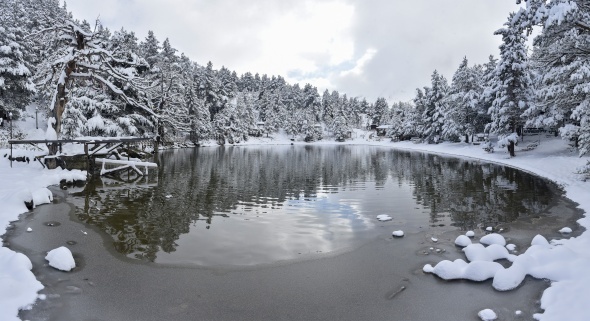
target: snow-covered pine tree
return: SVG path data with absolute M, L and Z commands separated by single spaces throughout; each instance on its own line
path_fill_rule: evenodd
M 389 106 L 385 98 L 381 97 L 379 97 L 375 102 L 373 108 L 374 112 L 372 116 L 372 124 L 379 126 L 380 125 L 384 124 L 384 117 L 388 111 L 389 110 Z
M 139 52 L 140 56 L 144 58 L 148 62 L 149 66 L 154 66 L 157 61 L 158 61 L 159 57 L 158 57 L 160 50 L 160 43 L 152 30 L 149 30 L 146 39 L 139 44 Z
M 268 105 L 264 108 L 266 108 L 266 113 L 265 128 L 268 134 L 269 133 L 277 132 L 280 128 L 284 128 L 286 121 L 286 106 L 284 106 L 283 101 L 280 96 L 280 93 L 272 93 L 269 98 Z
M 303 93 L 303 101 L 305 110 L 313 115 L 314 119 L 313 118 L 314 123 L 319 122 L 322 117 L 322 105 L 321 98 L 318 93 L 317 88 L 308 83 L 304 86 Z
M 415 108 L 410 112 L 406 115 L 403 130 L 403 135 L 408 137 L 415 136 L 423 138 L 424 136 L 426 124 L 424 120 L 423 115 L 427 109 L 428 102 L 427 97 L 430 91 L 430 87 L 423 87 L 424 90 L 417 88 L 415 98 L 414 96 L 413 101 Z
M 531 59 L 531 63 L 537 75 L 535 79 L 536 87 L 535 104 L 529 107 L 525 113 L 529 125 L 533 127 L 549 127 L 560 133 L 563 138 L 573 140 L 581 156 L 590 151 L 590 97 L 588 93 L 590 89 L 590 53 L 590 4 L 583 1 L 556 1 L 542 2 L 534 1 L 528 2 L 528 12 L 537 12 L 536 19 L 529 18 L 528 22 L 532 25 L 541 25 L 542 31 L 534 40 L 534 50 Z M 531 17 L 533 13 L 529 13 L 526 17 Z
M 433 143 L 439 142 L 442 137 L 443 129 L 445 118 L 444 114 L 446 110 L 446 95 L 448 94 L 449 88 L 448 83 L 445 77 L 441 75 L 435 70 L 431 77 L 431 86 L 429 90 L 425 90 L 426 105 L 422 115 L 424 124 L 424 133 L 426 141 Z
M 222 85 L 217 75 L 217 71 L 213 69 L 213 64 L 209 61 L 205 68 L 199 67 L 195 75 L 195 80 L 198 85 L 198 97 L 204 100 L 211 116 L 211 121 L 213 121 L 215 114 L 221 111 L 227 101 L 226 91 L 222 92 Z
M 184 105 L 183 111 L 187 113 L 187 119 L 189 138 L 193 143 L 197 143 L 202 139 L 210 137 L 212 131 L 209 110 L 205 107 L 205 103 L 203 99 L 198 98 L 196 84 L 194 80 L 194 70 L 198 67 L 190 59 L 183 54 L 182 53 L 179 62 L 182 72 L 183 94 L 184 96 L 182 101 Z
M 490 87 L 488 92 L 493 98 L 492 105 L 488 111 L 491 116 L 491 123 L 486 127 L 490 132 L 499 134 L 501 136 L 513 136 L 512 133 L 517 133 L 522 127 L 523 123 L 522 114 L 531 104 L 533 98 L 532 83 L 528 67 L 527 57 L 526 38 L 523 31 L 521 18 L 525 16 L 522 8 L 519 12 L 510 14 L 504 28 L 499 30 L 494 33 L 502 36 L 503 42 L 500 47 L 500 61 L 496 67 L 494 83 Z M 510 140 L 507 147 L 511 156 L 515 156 L 514 151 L 514 141 Z
M 323 92 L 322 97 L 322 111 L 323 109 L 322 121 L 327 124 L 328 123 L 332 121 L 335 116 L 335 104 L 337 104 L 333 101 L 332 96 L 328 90 L 327 89 Z M 335 96 L 338 96 L 337 91 Z
M 238 92 L 235 98 L 236 102 L 237 115 L 236 126 L 236 132 L 241 136 L 240 140 L 248 141 L 248 137 L 257 127 L 258 117 L 258 113 L 256 109 L 256 102 L 255 98 L 253 94 L 248 92 Z
M 411 122 L 411 118 L 410 116 L 414 108 L 411 103 L 403 102 L 395 102 L 392 104 L 387 123 L 392 126 L 387 132 L 387 135 L 394 138 L 399 139 L 404 137 L 406 129 L 405 127 L 408 122 Z
M 482 90 L 479 80 L 480 75 L 476 73 L 475 69 L 468 66 L 468 59 L 464 57 L 459 67 L 453 75 L 451 86 L 446 101 L 445 121 L 443 127 L 443 137 L 446 139 L 455 140 L 461 136 L 465 136 L 465 142 L 469 142 L 472 135 L 476 133 L 476 120 L 478 111 L 478 107 Z
M 176 54 L 176 50 L 170 44 L 169 40 L 167 39 L 163 42 L 161 51 L 156 55 L 151 68 L 147 75 L 151 83 L 149 93 L 149 97 L 155 112 L 158 116 L 158 134 L 161 140 L 165 142 L 175 136 L 182 136 L 191 131 L 190 124 L 188 120 L 189 114 L 186 103 L 184 102 L 185 94 L 185 87 L 191 86 L 192 79 L 181 66 L 180 58 Z
M 31 69 L 31 65 L 26 61 L 24 52 L 25 45 L 23 47 L 25 31 L 22 25 L 18 23 L 14 19 L 19 19 L 22 13 L 21 7 L 17 5 L 11 8 L 7 7 L 8 3 L 4 3 L 0 5 L 0 117 L 6 116 L 12 113 L 13 119 L 18 118 L 20 113 L 27 105 L 30 101 L 32 95 L 35 91 L 35 87 L 31 79 L 32 74 Z
M 484 131 L 488 123 L 492 122 L 488 110 L 490 109 L 495 98 L 495 94 L 494 87 L 496 83 L 496 77 L 495 75 L 497 63 L 497 59 L 493 55 L 489 55 L 488 62 L 482 66 L 481 76 L 479 82 L 482 89 L 483 90 L 478 105 L 479 107 L 477 119 L 477 126 L 480 131 Z

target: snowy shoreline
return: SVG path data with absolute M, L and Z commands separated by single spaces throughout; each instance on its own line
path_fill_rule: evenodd
M 431 153 L 452 157 L 465 157 L 512 167 L 549 179 L 563 188 L 566 197 L 577 203 L 585 213 L 583 218 L 577 221 L 581 226 L 588 229 L 589 223 L 587 214 L 590 210 L 590 200 L 587 199 L 590 194 L 590 184 L 581 181 L 579 175 L 574 173 L 577 168 L 585 165 L 588 158 L 579 158 L 575 153 L 567 151 L 567 144 L 561 140 L 553 139 L 544 140 L 535 151 L 517 152 L 516 158 L 509 158 L 504 151 L 488 154 L 478 146 L 460 143 L 444 143 L 436 145 L 416 144 L 409 142 L 369 141 L 359 138 L 343 143 L 327 142 L 317 142 L 313 145 L 329 145 L 340 144 L 347 145 L 360 144 Z M 80 179 L 84 173 L 79 171 L 45 170 L 38 164 L 13 163 L 13 169 L 5 159 L 0 166 L 0 180 L 11 182 L 10 186 L 0 186 L 0 200 L 4 207 L 0 222 L 6 230 L 0 231 L 4 236 L 10 221 L 18 220 L 19 216 L 27 211 L 21 199 L 44 189 L 48 186 L 58 184 L 61 179 Z M 0 320 L 18 320 L 18 310 L 30 308 L 38 297 L 37 292 L 43 287 L 30 271 L 32 267 L 28 258 L 2 246 L 0 254 L 0 276 L 8 281 L 0 284 L 0 293 L 7 293 L 8 289 L 18 289 L 20 294 L 0 297 Z M 540 320 L 579 320 L 586 319 L 590 312 L 585 311 L 583 303 L 577 306 L 573 302 L 583 302 L 589 298 L 580 291 L 590 286 L 590 277 L 575 272 L 576 279 L 559 280 L 544 292 L 541 305 L 545 312 L 534 317 Z M 589 266 L 582 263 L 590 261 L 589 256 L 582 250 L 590 247 L 590 234 L 586 231 L 577 237 L 556 242 L 576 253 L 575 260 L 579 266 Z M 271 140 L 255 139 L 234 146 L 261 145 L 280 145 L 291 144 L 298 145 L 307 143 L 292 142 L 286 136 Z M 570 262 L 563 262 L 562 267 L 571 269 Z M 19 149 L 19 155 L 30 153 Z M 1 150 L 3 155 L 7 150 Z M 52 200 L 48 198 L 47 203 Z

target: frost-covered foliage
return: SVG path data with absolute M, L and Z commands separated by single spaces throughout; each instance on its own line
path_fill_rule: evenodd
M 424 123 L 423 134 L 429 142 L 437 142 L 442 139 L 443 132 L 443 128 L 445 121 L 445 111 L 448 109 L 447 106 L 446 96 L 448 95 L 449 89 L 448 83 L 445 77 L 441 75 L 435 70 L 431 77 L 431 87 L 424 87 L 425 91 L 422 104 L 424 105 L 422 115 L 423 125 Z
M 470 136 L 483 131 L 483 124 L 479 116 L 484 114 L 482 103 L 483 88 L 480 79 L 483 72 L 480 66 L 469 67 L 467 58 L 465 56 L 462 62 L 453 77 L 449 93 L 446 98 L 446 102 L 445 121 L 443 125 L 443 137 L 452 139 L 465 135 L 467 143 Z
M 563 0 L 528 0 L 522 10 L 509 15 L 504 27 L 496 32 L 503 40 L 498 61 L 491 56 L 487 63 L 470 65 L 465 57 L 449 83 L 443 75 L 434 70 L 430 84 L 418 89 L 412 102 L 393 102 L 381 97 L 370 103 L 360 97 L 349 97 L 334 90 L 321 93 L 312 85 L 289 84 L 283 77 L 248 72 L 239 75 L 225 67 L 214 68 L 212 61 L 200 65 L 176 50 L 168 39 L 160 41 L 152 31 L 140 42 L 134 32 L 123 29 L 112 32 L 100 24 L 77 20 L 56 0 L 3 0 L 0 6 L 0 112 L 17 111 L 36 98 L 42 113 L 55 118 L 55 131 L 58 137 L 73 137 L 81 135 L 106 135 L 159 136 L 164 143 L 183 138 L 199 141 L 203 139 L 217 139 L 225 141 L 244 141 L 250 135 L 270 135 L 282 130 L 299 140 L 344 138 L 354 129 L 389 125 L 388 135 L 401 139 L 420 137 L 429 142 L 468 140 L 485 130 L 502 135 L 520 131 L 522 126 L 552 128 L 574 144 L 582 155 L 590 150 L 590 115 L 588 99 L 590 76 L 588 36 L 590 32 L 589 4 L 583 1 Z M 525 43 L 534 26 L 540 30 L 530 58 Z M 36 88 L 39 97 L 33 95 Z
M 528 120 L 528 124 L 533 127 L 550 127 L 556 129 L 564 139 L 573 140 L 581 155 L 590 151 L 590 110 L 588 93 L 590 92 L 590 26 L 590 4 L 584 1 L 570 1 L 556 0 L 554 1 L 531 1 L 527 4 L 528 22 L 531 26 L 536 25 L 542 27 L 542 32 L 534 39 L 534 50 L 531 60 L 537 74 L 536 81 L 536 103 L 524 113 Z
M 519 13 L 511 13 L 504 27 L 494 33 L 502 36 L 502 43 L 500 47 L 500 60 L 495 70 L 495 77 L 488 90 L 489 97 L 493 98 L 491 106 L 488 111 L 491 116 L 491 122 L 486 128 L 491 132 L 502 134 L 510 133 L 519 129 L 522 125 L 521 115 L 531 105 L 531 101 L 533 97 L 532 82 L 528 67 L 528 60 L 526 44 L 526 39 L 521 26 L 521 20 L 524 15 L 522 9 Z
M 24 109 L 29 102 L 32 94 L 34 93 L 35 89 L 30 77 L 32 75 L 31 64 L 27 61 L 25 56 L 27 44 L 24 38 L 26 30 L 22 23 L 13 23 L 10 17 L 21 17 L 24 13 L 25 8 L 20 4 L 4 1 L 0 3 L 0 114 L 6 114 L 13 113 L 13 117 L 18 117 L 19 111 Z
M 509 133 L 511 134 L 503 135 L 499 136 L 498 142 L 497 145 L 502 148 L 508 146 L 508 145 L 517 143 L 519 137 L 517 133 Z
M 121 58 L 115 56 L 107 47 L 109 32 L 97 23 L 94 31 L 90 31 L 90 26 L 86 23 L 79 23 L 69 18 L 57 17 L 49 21 L 50 27 L 42 32 L 51 34 L 54 44 L 52 49 L 39 65 L 35 77 L 36 83 L 51 114 L 56 120 L 55 129 L 59 136 L 71 137 L 88 133 L 108 136 L 139 135 L 150 129 L 152 122 L 157 116 L 143 98 L 143 80 L 138 76 L 140 68 L 144 65 L 143 60 L 133 53 Z

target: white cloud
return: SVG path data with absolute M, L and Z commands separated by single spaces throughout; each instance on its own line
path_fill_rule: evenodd
M 364 96 L 371 100 L 382 97 L 392 100 L 408 100 L 413 97 L 415 88 L 429 85 L 431 72 L 436 69 L 449 79 L 465 55 L 471 63 L 485 63 L 489 54 L 498 54 L 499 38 L 492 33 L 501 27 L 510 12 L 518 8 L 513 0 L 494 1 L 450 0 L 415 0 L 411 1 L 393 0 L 218 0 L 214 1 L 204 0 L 105 0 L 101 1 L 67 0 L 68 7 L 78 18 L 93 21 L 99 14 L 104 25 L 112 29 L 124 28 L 135 32 L 140 40 L 144 40 L 148 30 L 153 30 L 160 41 L 169 38 L 173 46 L 202 65 L 211 60 L 215 68 L 225 66 L 240 73 L 249 72 L 272 75 L 282 75 L 290 81 L 304 83 L 309 81 L 320 89 L 336 89 L 351 96 Z
M 355 66 L 351 69 L 340 72 L 340 76 L 342 77 L 355 76 L 359 77 L 363 75 L 365 66 L 366 66 L 368 62 L 370 62 L 377 53 L 377 49 L 370 48 L 365 51 L 365 52 L 356 62 Z

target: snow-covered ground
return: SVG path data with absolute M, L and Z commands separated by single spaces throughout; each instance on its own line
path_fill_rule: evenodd
M 443 263 L 440 270 L 466 278 L 490 278 L 501 272 L 501 286 L 509 288 L 517 282 L 519 278 L 527 274 L 552 280 L 551 286 L 542 294 L 541 306 L 545 311 L 534 316 L 539 320 L 590 320 L 590 309 L 586 304 L 590 299 L 590 233 L 584 232 L 581 236 L 556 240 L 547 243 L 540 237 L 532 241 L 531 250 L 520 255 L 506 254 L 499 236 L 488 237 L 488 247 L 463 241 L 464 246 L 471 247 L 469 256 L 473 261 L 469 263 L 462 261 Z M 480 146 L 462 143 L 445 143 L 434 145 L 399 142 L 393 143 L 386 139 L 369 139 L 369 134 L 358 130 L 349 141 L 342 143 L 325 140 L 313 144 L 365 144 L 475 158 L 515 167 L 547 178 L 562 186 L 568 198 L 578 203 L 587 214 L 590 210 L 590 182 L 586 182 L 576 171 L 587 163 L 588 157 L 579 158 L 561 139 L 542 137 L 538 147 L 530 151 L 516 151 L 516 157 L 510 158 L 505 150 L 496 149 L 495 153 L 486 153 Z M 19 215 L 27 211 L 24 202 L 34 199 L 36 205 L 52 202 L 52 194 L 46 187 L 58 184 L 62 180 L 85 179 L 85 172 L 43 169 L 39 162 L 13 162 L 12 167 L 7 159 L 0 158 L 0 235 L 4 234 L 12 221 L 17 220 Z M 0 250 L 0 320 L 18 320 L 18 310 L 29 308 L 40 297 L 36 294 L 44 286 L 34 278 L 30 259 L 3 246 Z M 272 137 L 253 139 L 237 145 L 270 144 L 306 144 L 298 141 L 291 141 L 289 136 L 276 134 Z M 29 122 L 22 124 L 21 131 L 30 133 L 29 138 L 40 138 L 44 133 Z M 502 257 L 509 258 L 515 268 L 505 269 L 491 260 Z M 14 150 L 14 156 L 27 156 L 31 159 L 41 151 Z M 577 222 L 587 230 L 590 225 L 590 219 L 586 216 Z M 0 156 L 10 152 L 6 149 L 0 149 Z M 425 271 L 432 272 L 436 267 L 425 267 Z M 476 270 L 480 273 L 465 273 L 466 270 Z M 486 319 L 492 313 L 485 312 Z M 204 146 L 216 144 L 205 142 Z

